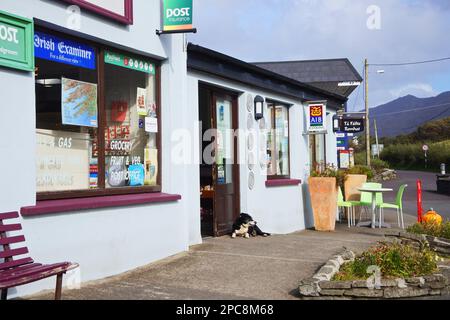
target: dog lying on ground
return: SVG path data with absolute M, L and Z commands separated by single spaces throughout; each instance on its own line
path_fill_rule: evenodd
M 237 236 L 241 236 L 247 238 L 247 240 L 251 236 L 255 237 L 258 236 L 268 237 L 271 234 L 263 232 L 257 225 L 257 222 L 249 215 L 245 213 L 242 213 L 233 225 L 233 229 L 232 238 L 236 238 Z

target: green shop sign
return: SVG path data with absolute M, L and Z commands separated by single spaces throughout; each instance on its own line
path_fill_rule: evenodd
M 155 74 L 155 66 L 152 62 L 142 59 L 108 51 L 105 51 L 105 63 L 110 64 L 129 69 L 150 74 Z
M 3 11 L 0 11 L 0 66 L 12 68 L 27 71 L 34 71 L 34 52 L 33 37 L 34 29 L 32 20 L 7 13 Z
M 193 30 L 193 0 L 163 0 L 163 31 L 172 31 Z

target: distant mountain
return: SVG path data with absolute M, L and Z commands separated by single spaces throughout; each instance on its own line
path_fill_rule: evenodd
M 430 121 L 446 118 L 450 116 L 450 91 L 441 94 L 435 97 L 425 98 L 418 98 L 412 95 L 405 96 L 392 101 L 386 104 L 371 109 L 371 127 L 372 135 L 374 132 L 373 119 L 377 120 L 378 133 L 380 137 L 392 137 L 400 135 L 409 134 L 417 130 L 418 127 Z

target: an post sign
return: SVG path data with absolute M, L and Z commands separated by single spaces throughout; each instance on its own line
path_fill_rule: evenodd
M 94 48 L 84 44 L 39 32 L 35 32 L 34 39 L 35 54 L 36 58 L 39 58 L 56 62 L 75 66 L 95 70 L 96 68 L 96 54 Z
M 189 31 L 193 29 L 193 0 L 163 0 L 163 31 L 178 31 L 189 30 Z
M 307 134 L 313 134 L 326 133 L 327 129 L 326 116 L 326 103 L 321 102 L 317 103 L 313 102 L 307 103 L 306 112 Z
M 152 62 L 141 59 L 123 55 L 121 54 L 108 51 L 105 51 L 104 60 L 105 58 L 105 63 L 114 65 L 120 67 L 129 69 L 155 75 L 155 67 Z
M 3 11 L 0 11 L 0 66 L 12 68 L 27 71 L 34 71 L 33 37 L 33 24 L 32 20 L 7 13 Z

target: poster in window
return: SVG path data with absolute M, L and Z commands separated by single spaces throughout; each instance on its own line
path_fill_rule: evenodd
M 107 171 L 107 182 L 110 187 L 122 187 L 126 185 L 127 171 L 125 163 L 125 156 L 112 156 L 109 160 L 109 165 Z
M 111 107 L 111 122 L 116 122 L 123 123 L 127 119 L 128 109 L 128 103 L 125 101 L 113 101 Z
M 158 133 L 158 120 L 157 118 L 147 117 L 145 119 L 145 131 L 148 133 Z
M 146 150 L 145 148 L 145 155 L 144 159 L 145 163 L 145 185 L 148 186 L 152 186 L 157 185 L 158 165 L 158 150 L 156 149 L 151 149 L 147 148 Z
M 144 88 L 139 88 L 138 86 L 137 91 L 137 111 L 138 115 L 145 116 L 147 116 L 147 90 Z
M 37 192 L 45 192 L 64 191 L 89 189 L 91 176 L 91 171 L 89 151 L 90 147 L 90 139 L 89 134 L 49 130 L 37 129 L 37 138 L 36 163 L 37 167 L 36 174 Z
M 137 163 L 139 164 L 133 164 L 128 167 L 128 171 L 129 185 L 132 187 L 144 186 L 145 180 L 145 172 L 144 165 Z
M 97 84 L 64 78 L 62 78 L 62 106 L 61 104 L 62 122 L 63 125 L 68 125 L 98 128 L 98 115 L 97 92 Z

